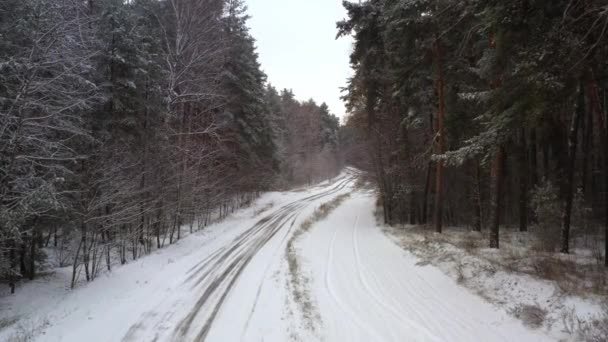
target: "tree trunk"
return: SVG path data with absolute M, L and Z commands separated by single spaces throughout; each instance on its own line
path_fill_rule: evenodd
M 54 227 L 49 229 L 48 234 L 44 242 L 44 246 L 41 246 L 41 248 L 44 247 L 48 247 L 53 234 L 53 230 L 57 228 Z
M 122 236 L 120 246 L 120 257 L 121 263 L 122 265 L 126 264 L 127 260 L 126 259 L 126 246 L 127 232 L 127 228 L 125 223 L 121 227 Z
M 543 167 L 543 177 L 545 181 L 551 180 L 550 179 L 550 166 L 549 157 L 550 153 L 549 148 L 549 144 L 545 142 L 542 146 Z
M 537 138 L 536 128 L 533 127 L 531 128 L 529 148 L 530 146 L 529 156 L 530 160 L 529 171 L 530 180 L 528 188 L 533 189 L 538 185 L 539 179 L 538 173 Z M 537 219 L 534 211 L 530 208 L 529 214 L 529 218 L 532 222 L 537 223 Z
M 375 135 L 376 155 L 376 170 L 379 180 L 381 194 L 383 198 L 384 220 L 386 224 L 391 224 L 391 196 L 389 192 L 388 185 L 386 178 L 386 174 L 384 169 L 384 165 L 382 157 L 382 151 L 380 143 L 380 139 L 377 133 L 371 133 Z
M 82 222 L 81 225 L 81 239 L 82 247 L 83 259 L 83 263 L 85 271 L 85 274 L 87 282 L 90 281 L 89 256 L 89 251 L 87 247 L 87 237 L 88 231 L 86 222 Z
M 154 224 L 155 228 L 155 232 L 157 245 L 157 249 L 161 249 L 161 243 L 160 239 L 161 227 L 162 221 L 161 223 L 162 217 L 162 199 L 158 201 L 157 208 L 157 212 L 156 221 Z
M 409 220 L 411 225 L 415 225 L 417 221 L 416 218 L 416 204 L 415 206 L 416 198 L 415 193 L 412 189 L 410 195 L 410 199 L 409 216 L 410 220 Z
M 445 150 L 444 124 L 445 110 L 444 85 L 444 78 L 441 57 L 442 59 L 441 51 L 438 39 L 436 37 L 434 44 L 435 55 L 437 67 L 437 82 L 438 104 L 437 132 L 436 143 L 436 155 L 440 155 L 444 154 Z M 442 232 L 443 224 L 444 187 L 444 164 L 443 160 L 436 160 L 436 185 L 435 210 L 435 230 L 438 234 Z
M 9 282 L 9 286 L 11 291 L 11 295 L 15 293 L 16 282 L 15 271 L 17 261 L 16 252 L 16 244 L 14 239 L 10 239 L 10 242 L 8 243 L 9 253 L 9 276 L 8 274 Z
M 583 141 L 582 144 L 582 153 L 583 161 L 582 159 L 581 181 L 580 183 L 583 196 L 587 199 L 588 186 L 590 158 L 590 152 L 593 147 L 593 109 L 592 104 L 588 101 L 586 108 L 588 108 L 587 113 L 581 119 L 581 128 Z
M 421 223 L 423 224 L 427 224 L 428 220 L 428 197 L 430 192 L 432 171 L 432 163 L 430 160 L 428 163 L 425 181 L 425 185 L 423 198 L 422 205 L 422 212 Z
M 28 274 L 25 260 L 26 256 L 27 248 L 27 240 L 28 240 L 26 232 L 22 232 L 21 235 L 21 241 L 19 251 L 19 259 L 20 271 L 21 277 L 25 277 Z
M 573 115 L 569 134 L 568 145 L 568 160 L 565 183 L 565 203 L 562 215 L 561 248 L 561 252 L 565 254 L 569 254 L 569 245 L 571 217 L 574 193 L 574 177 L 576 158 L 576 152 L 578 141 L 578 129 L 585 110 L 585 104 L 584 99 L 585 95 L 583 83 L 581 82 L 579 89 L 579 97 L 577 107 Z
M 140 185 L 141 196 L 140 203 L 140 233 L 139 240 L 142 245 L 144 249 L 144 253 L 150 253 L 150 248 L 147 248 L 147 243 L 146 245 L 144 236 L 145 218 L 145 209 L 144 204 L 146 200 L 148 193 L 146 190 L 146 181 L 148 154 L 149 149 L 148 145 L 148 125 L 149 113 L 148 106 L 144 106 L 143 136 L 143 156 L 141 156 L 142 163 L 142 167 Z M 145 100 L 148 101 L 149 95 L 148 79 L 146 79 L 145 94 Z
M 35 267 L 36 253 L 36 248 L 37 240 L 41 240 L 42 239 L 38 239 L 37 229 L 33 225 L 32 232 L 32 237 L 30 245 L 30 264 L 29 271 L 28 275 L 30 280 L 33 280 L 35 276 L 36 271 Z
M 105 244 L 106 256 L 106 262 L 107 270 L 110 271 L 111 271 L 111 244 L 110 235 L 108 231 L 105 232 L 106 238 Z M 103 231 L 102 233 L 102 238 L 103 236 Z
M 145 143 L 143 161 L 143 168 L 140 183 L 141 198 L 140 201 L 140 222 L 138 228 L 138 237 L 139 243 L 144 247 L 144 253 L 150 253 L 146 248 L 144 233 L 145 223 L 145 209 L 144 204 L 145 198 L 146 176 L 147 143 Z
M 173 244 L 173 233 L 176 228 L 177 230 L 177 240 L 181 239 L 181 222 L 183 194 L 183 183 L 187 167 L 187 156 L 188 158 L 187 150 L 187 138 L 184 134 L 186 131 L 186 125 L 188 116 L 187 109 L 187 103 L 182 103 L 181 108 L 182 116 L 180 133 L 178 137 L 178 144 L 181 154 L 182 152 L 181 165 L 181 169 L 179 172 L 177 187 L 177 206 L 175 214 L 174 225 L 170 238 L 170 244 Z
M 81 240 L 77 248 L 74 258 L 73 266 L 72 267 L 72 273 L 71 286 L 72 290 L 75 287 L 77 279 L 78 270 L 79 264 L 80 266 L 79 260 L 80 252 L 82 248 L 82 240 Z
M 603 156 L 604 164 L 603 163 L 604 186 L 604 227 L 605 251 L 604 249 L 605 266 L 608 267 L 608 128 L 604 119 L 604 113 L 602 113 L 599 100 L 599 96 L 596 82 L 592 81 L 590 84 L 589 95 L 591 104 L 596 117 L 597 124 L 600 137 L 600 149 Z
M 135 227 L 130 226 L 129 232 L 130 231 L 129 237 L 131 237 L 130 241 L 132 246 L 132 260 L 137 260 L 138 256 L 138 241 L 137 243 L 138 237 L 137 238 L 139 227 L 137 224 Z M 132 232 L 134 228 L 135 232 Z
M 481 166 L 479 160 L 475 159 L 474 163 L 476 178 L 475 190 L 474 191 L 475 196 L 474 201 L 474 212 L 475 214 L 473 227 L 474 231 L 481 232 L 482 226 L 482 191 L 481 170 Z
M 527 155 L 528 153 L 525 129 L 521 129 L 519 136 L 519 145 L 520 149 L 519 160 L 519 174 L 520 178 L 519 197 L 519 228 L 520 232 L 526 232 L 528 229 L 528 177 L 529 173 L 528 168 L 528 159 Z
M 499 248 L 499 230 L 502 207 L 503 188 L 504 180 L 504 173 L 505 161 L 506 159 L 504 146 L 500 145 L 497 150 L 493 167 L 493 180 L 494 186 L 492 200 L 492 225 L 490 231 L 490 248 Z

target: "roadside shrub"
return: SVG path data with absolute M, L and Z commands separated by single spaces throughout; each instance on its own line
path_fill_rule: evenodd
M 566 309 L 562 313 L 562 320 L 566 332 L 573 336 L 577 341 L 594 342 L 603 342 L 608 341 L 608 307 L 605 306 L 602 313 L 594 317 L 583 320 L 576 316 L 573 308 Z
M 479 237 L 471 234 L 471 235 L 466 236 L 460 243 L 461 247 L 469 254 L 473 254 L 479 247 L 480 249 L 481 242 Z
M 550 181 L 546 181 L 535 187 L 531 195 L 531 204 L 538 221 L 535 234 L 537 238 L 537 245 L 534 247 L 541 251 L 554 252 L 559 243 L 561 216 L 561 207 L 557 190 Z
M 523 321 L 524 324 L 532 328 L 536 329 L 541 327 L 544 323 L 546 319 L 548 312 L 540 307 L 539 305 L 535 305 L 521 304 L 512 310 L 511 314 L 517 318 Z

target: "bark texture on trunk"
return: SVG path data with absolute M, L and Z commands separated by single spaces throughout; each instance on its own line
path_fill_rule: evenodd
M 497 150 L 493 167 L 493 182 L 492 211 L 492 223 L 490 231 L 490 248 L 499 248 L 499 230 L 502 207 L 502 203 L 504 180 L 504 172 L 506 156 L 505 148 L 501 145 Z
M 520 177 L 519 196 L 519 230 L 525 233 L 528 229 L 528 179 L 529 172 L 528 169 L 528 152 L 525 129 L 521 129 L 519 140 L 520 151 L 519 158 L 519 173 Z
M 600 151 L 602 152 L 603 162 L 604 190 L 604 209 L 605 213 L 604 220 L 604 237 L 605 241 L 604 252 L 604 258 L 605 266 L 608 267 L 608 132 L 608 128 L 604 119 L 604 114 L 601 109 L 600 104 L 600 98 L 598 92 L 597 84 L 594 82 L 590 82 L 589 91 L 589 101 L 595 115 L 600 138 Z
M 578 140 L 578 131 L 581 119 L 584 114 L 584 92 L 583 83 L 580 84 L 579 91 L 579 97 L 577 107 L 573 115 L 568 140 L 568 161 L 565 180 L 565 190 L 566 194 L 565 203 L 562 215 L 561 248 L 561 252 L 567 254 L 569 253 L 570 228 L 571 222 L 571 215 L 573 203 L 574 191 L 574 175 L 576 159 L 576 152 Z
M 445 115 L 445 101 L 444 86 L 445 88 L 442 61 L 442 55 L 440 45 L 438 39 L 436 39 L 434 45 L 437 68 L 437 82 L 438 104 L 437 129 L 436 146 L 436 154 L 441 155 L 445 153 L 444 119 Z M 438 160 L 436 163 L 436 185 L 435 208 L 435 213 L 434 217 L 435 221 L 435 231 L 441 234 L 443 227 L 444 186 L 444 164 L 442 160 Z

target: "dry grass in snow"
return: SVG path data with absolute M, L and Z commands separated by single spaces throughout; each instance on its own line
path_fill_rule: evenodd
M 550 335 L 561 341 L 608 341 L 608 289 L 605 270 L 591 250 L 578 245 L 571 256 L 547 252 L 538 248 L 533 233 L 504 229 L 501 233 L 501 248 L 497 250 L 486 248 L 489 244 L 487 234 L 469 231 L 463 228 L 446 228 L 443 234 L 435 234 L 430 227 L 415 226 L 385 227 L 386 232 L 408 251 L 420 259 L 419 266 L 423 267 L 430 264 L 439 268 L 450 276 L 457 282 L 520 319 L 531 328 L 543 329 Z
M 320 322 L 320 318 L 311 295 L 307 284 L 309 280 L 302 270 L 301 263 L 298 259 L 296 243 L 301 236 L 310 230 L 314 223 L 318 222 L 328 217 L 330 213 L 344 202 L 351 195 L 347 193 L 341 195 L 326 203 L 321 204 L 313 213 L 311 216 L 304 220 L 288 241 L 286 252 L 289 270 L 288 285 L 296 303 L 300 308 L 303 320 L 306 324 L 306 328 L 314 332 L 317 328 L 316 323 Z

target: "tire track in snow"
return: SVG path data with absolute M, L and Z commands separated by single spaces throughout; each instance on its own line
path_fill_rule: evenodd
M 285 205 L 279 209 L 257 221 L 253 226 L 237 236 L 227 246 L 221 247 L 205 258 L 197 265 L 192 266 L 187 272 L 188 276 L 182 284 L 190 291 L 199 291 L 198 299 L 190 309 L 187 315 L 179 320 L 168 339 L 176 341 L 193 340 L 204 341 L 212 327 L 214 321 L 227 297 L 244 270 L 258 252 L 285 227 L 289 226 L 287 236 L 297 217 L 309 204 L 318 199 L 332 195 L 340 191 L 353 182 L 354 178 L 348 171 L 346 176 L 337 178 L 334 182 L 332 188 L 317 194 L 311 195 Z M 132 341 L 137 339 L 137 330 L 147 318 L 143 318 L 132 326 L 122 341 Z M 196 333 L 194 322 L 204 321 Z M 162 330 L 156 334 L 163 334 Z M 254 309 L 257 302 L 257 298 L 254 304 Z M 291 225 L 287 224 L 291 221 Z M 194 334 L 194 338 L 190 338 Z
M 425 324 L 433 323 L 433 328 L 437 330 L 444 339 L 455 339 L 465 341 L 468 339 L 469 334 L 463 334 L 463 331 L 475 331 L 480 327 L 473 327 L 469 322 L 478 320 L 465 313 L 466 307 L 459 308 L 455 308 L 437 295 L 437 293 L 442 293 L 442 291 L 438 290 L 429 282 L 414 271 L 409 273 L 414 275 L 413 279 L 409 279 L 405 282 L 397 281 L 397 283 L 401 284 L 400 288 L 408 289 L 409 298 L 408 303 L 415 303 L 414 307 L 419 308 L 425 308 L 425 311 L 417 310 L 418 314 L 423 315 Z M 450 317 L 450 321 L 441 320 L 437 320 L 438 317 Z M 501 335 L 499 337 L 501 341 L 510 341 Z M 392 279 L 396 279 L 392 275 L 388 275 Z M 439 312 L 443 314 L 440 316 L 436 315 Z
M 296 202 L 289 205 L 292 214 L 286 220 L 282 221 L 283 216 L 277 220 L 277 224 L 273 227 L 270 233 L 263 237 L 262 241 L 251 248 L 245 257 L 245 260 L 234 276 L 227 285 L 217 304 L 215 306 L 210 316 L 201 330 L 196 337 L 196 341 L 204 341 L 210 330 L 213 322 L 217 315 L 226 297 L 241 273 L 254 256 L 269 240 L 273 238 L 278 231 L 283 227 L 285 223 L 300 213 L 296 211 L 302 209 L 314 200 L 333 194 L 341 190 L 351 182 L 352 182 L 352 177 L 350 177 L 337 186 L 327 191 L 317 195 L 310 196 L 302 200 L 296 201 Z M 191 325 L 191 321 L 190 321 L 187 328 Z
M 246 240 L 271 224 L 272 220 L 285 211 L 294 210 L 301 202 L 314 200 L 326 195 L 335 190 L 340 190 L 344 188 L 346 184 L 352 182 L 352 176 L 346 176 L 338 177 L 334 182 L 342 182 L 336 186 L 336 187 L 325 192 L 307 197 L 293 202 L 283 206 L 278 210 L 272 214 L 262 218 L 251 228 L 242 233 L 233 239 L 232 246 L 230 249 L 234 250 L 236 248 L 241 246 Z M 189 281 L 198 275 L 200 271 L 205 269 L 211 261 L 215 260 L 229 247 L 224 245 L 201 262 L 201 264 L 192 266 L 187 273 L 191 274 L 185 281 Z M 349 175 L 351 172 L 347 172 Z
M 408 273 L 412 277 L 407 277 L 408 281 L 405 283 L 399 282 L 392 272 L 385 272 L 383 276 L 387 276 L 396 283 L 401 284 L 398 288 L 407 290 L 404 293 L 408 295 L 407 303 L 411 304 L 406 309 L 418 318 L 417 322 L 423 322 L 423 326 L 417 324 L 416 329 L 424 332 L 426 337 L 437 340 L 437 336 L 441 336 L 440 340 L 450 339 L 467 340 L 467 335 L 460 334 L 464 330 L 473 331 L 475 328 L 470 325 L 471 318 L 468 320 L 464 319 L 462 310 L 457 310 L 440 298 L 436 294 L 442 292 L 435 289 L 434 286 L 414 271 Z M 411 319 L 405 319 L 403 314 L 399 314 L 399 309 L 383 300 L 379 297 L 377 293 L 371 290 L 370 280 L 379 285 L 384 283 L 379 281 L 374 274 L 378 271 L 372 267 L 365 267 L 362 261 L 359 244 L 358 231 L 361 228 L 357 221 L 353 230 L 353 241 L 355 252 L 356 266 L 357 264 L 359 276 L 366 290 L 372 299 L 378 302 L 387 310 L 393 311 L 396 317 L 401 317 L 400 320 L 405 322 L 412 321 Z M 437 312 L 447 313 L 447 317 L 451 317 L 449 322 L 437 320 Z M 417 280 L 423 283 L 422 284 L 415 282 Z M 453 329 L 456 325 L 459 329 Z
M 391 315 L 396 319 L 406 324 L 410 329 L 422 332 L 428 340 L 439 341 L 426 327 L 421 327 L 414 324 L 413 323 L 410 318 L 402 314 L 394 307 L 382 299 L 371 287 L 364 273 L 360 252 L 358 235 L 360 214 L 358 212 L 354 224 L 352 231 L 353 250 L 356 268 L 359 280 L 365 290 L 369 295 L 383 310 Z M 422 318 L 418 312 L 414 312 L 418 317 L 422 322 Z
M 381 265 L 382 261 L 375 258 L 375 253 L 363 255 L 359 243 L 366 240 L 366 246 L 373 247 L 375 242 L 374 237 L 378 239 L 389 239 L 382 235 L 374 235 L 367 240 L 360 237 L 361 227 L 358 218 L 352 232 L 354 253 L 360 279 L 371 299 L 388 309 L 396 312 L 397 317 L 404 317 L 411 313 L 416 318 L 408 320 L 416 325 L 413 331 L 424 332 L 422 339 L 468 341 L 474 336 L 492 336 L 491 340 L 500 341 L 510 341 L 503 334 L 478 316 L 469 314 L 466 307 L 441 298 L 440 294 L 445 292 L 430 282 L 417 271 L 418 266 L 404 265 L 399 265 L 399 269 L 407 273 L 408 277 L 397 277 L 398 273 L 385 271 Z M 398 303 L 407 303 L 405 310 L 398 305 L 392 305 L 381 297 L 383 293 L 392 293 L 396 291 L 407 297 Z M 409 321 L 402 318 L 396 321 L 405 322 Z M 384 277 L 384 281 L 378 280 Z M 373 288 L 379 289 L 374 292 Z M 378 278 L 377 274 L 383 276 Z
M 248 316 L 245 326 L 241 335 L 241 340 L 243 340 L 248 330 L 250 322 L 257 307 L 263 286 L 267 278 L 267 275 L 272 265 L 273 264 L 268 264 L 264 272 L 263 281 L 259 284 L 253 306 Z M 283 250 L 286 243 L 293 230 L 296 220 L 300 213 L 298 213 L 292 220 L 288 231 L 284 235 L 278 248 L 274 251 L 273 255 L 273 259 Z
M 274 225 L 269 227 L 270 233 L 264 235 L 242 254 L 235 257 L 233 262 L 228 265 L 220 275 L 213 279 L 197 302 L 195 306 L 184 320 L 182 320 L 176 329 L 176 335 L 177 341 L 181 341 L 185 338 L 191 327 L 194 319 L 199 313 L 205 303 L 206 304 L 214 293 L 218 291 L 219 296 L 216 303 L 212 303 L 212 311 L 202 328 L 196 337 L 195 341 L 204 341 L 211 327 L 211 326 L 228 294 L 240 275 L 255 255 L 280 229 L 284 218 L 288 220 L 296 214 L 285 213 L 276 220 Z
M 418 308 L 416 314 L 421 315 L 426 326 L 434 331 L 440 332 L 439 336 L 452 339 L 457 335 L 458 340 L 467 340 L 467 334 L 462 334 L 463 331 L 473 331 L 479 328 L 473 326 L 470 322 L 478 320 L 466 313 L 467 308 L 460 307 L 456 308 L 453 304 L 446 303 L 438 294 L 443 292 L 422 276 L 415 269 L 408 272 L 412 276 L 406 278 L 405 282 L 401 281 L 392 273 L 385 274 L 395 283 L 399 284 L 398 289 L 407 289 L 408 298 L 407 303 L 414 303 L 407 308 Z M 450 321 L 438 320 L 437 312 L 445 313 L 444 317 L 450 317 Z M 500 340 L 509 341 L 500 335 Z M 375 272 L 372 267 L 370 274 Z M 414 266 L 416 268 L 421 266 Z
M 373 337 L 372 341 L 383 341 L 379 333 L 364 322 L 364 320 L 354 314 L 352 310 L 349 310 L 336 293 L 333 288 L 331 279 L 332 273 L 332 265 L 334 261 L 334 256 L 335 244 L 339 229 L 336 227 L 329 245 L 326 259 L 325 276 L 324 278 L 325 282 L 325 286 L 332 300 L 341 311 L 348 316 L 351 321 L 356 325 L 363 328 L 369 335 Z
M 188 282 L 197 276 L 200 276 L 201 271 L 205 270 L 210 262 L 215 261 L 214 266 L 211 270 L 215 269 L 220 261 L 227 255 L 233 254 L 234 251 L 242 246 L 249 239 L 256 234 L 272 225 L 284 217 L 280 215 L 290 211 L 299 209 L 303 201 L 311 201 L 332 194 L 338 190 L 342 189 L 353 180 L 349 177 L 334 188 L 320 194 L 310 196 L 300 200 L 293 202 L 282 207 L 274 213 L 261 219 L 251 228 L 242 233 L 238 236 L 230 243 L 231 247 L 229 249 L 225 246 L 220 249 L 207 258 L 203 260 L 201 265 L 192 267 L 191 271 L 197 270 L 187 278 L 185 282 Z M 208 272 L 199 277 L 202 278 L 206 278 Z M 200 282 L 200 278 L 196 284 L 197 286 Z M 224 254 L 220 253 L 228 249 Z M 342 176 L 339 180 L 343 180 Z

